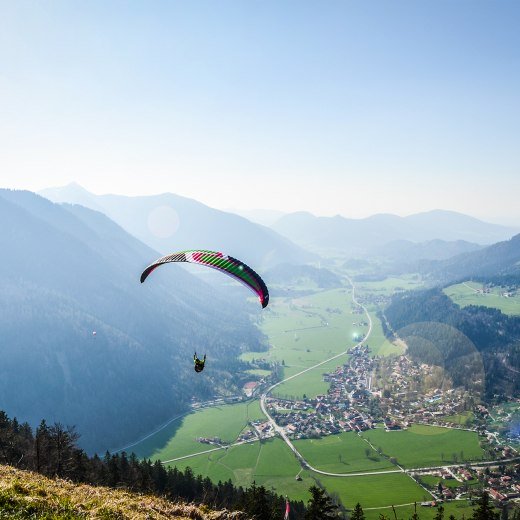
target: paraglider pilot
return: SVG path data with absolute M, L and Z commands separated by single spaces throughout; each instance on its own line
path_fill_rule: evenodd
M 204 368 L 206 358 L 206 354 L 204 354 L 204 356 L 203 360 L 200 360 L 197 356 L 196 352 L 195 351 L 194 358 L 194 370 L 197 372 L 201 372 Z

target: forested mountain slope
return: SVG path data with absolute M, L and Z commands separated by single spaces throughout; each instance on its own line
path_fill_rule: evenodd
M 461 254 L 441 262 L 434 262 L 423 266 L 423 271 L 430 273 L 435 279 L 445 282 L 467 279 L 475 277 L 520 276 L 520 233 L 508 240 L 497 243 L 480 250 Z
M 518 395 L 520 387 L 520 318 L 505 315 L 499 309 L 477 306 L 470 306 L 461 308 L 450 300 L 438 287 L 433 289 L 401 293 L 394 296 L 391 303 L 385 310 L 385 315 L 392 328 L 408 345 L 408 353 L 422 361 L 443 367 L 450 376 L 456 386 L 466 386 L 471 389 L 473 384 L 479 381 L 483 386 L 482 390 L 489 398 L 495 394 Z
M 244 348 L 260 348 L 261 337 L 250 321 L 250 314 L 260 313 L 260 305 L 247 301 L 248 292 L 208 287 L 176 265 L 158 270 L 143 286 L 139 282 L 140 271 L 159 254 L 128 234 L 102 214 L 80 207 L 56 205 L 32 193 L 0 190 L 0 217 L 3 227 L 0 237 L 0 353 L 0 408 L 34 425 L 41 417 L 77 426 L 82 433 L 81 445 L 88 450 L 105 450 L 133 439 L 186 408 L 190 398 L 208 396 L 223 388 L 233 390 L 240 380 L 235 373 L 241 367 L 235 356 Z M 209 363 L 203 374 L 195 379 L 192 367 L 193 349 L 208 353 Z

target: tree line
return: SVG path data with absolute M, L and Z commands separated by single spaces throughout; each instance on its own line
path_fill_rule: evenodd
M 190 467 L 182 471 L 176 468 L 166 468 L 160 461 L 140 460 L 135 454 L 117 453 L 106 453 L 104 457 L 89 456 L 76 444 L 79 436 L 75 429 L 58 423 L 49 425 L 43 420 L 34 432 L 28 423 L 19 423 L 16 418 L 11 420 L 4 411 L 0 411 L 0 463 L 14 466 L 20 469 L 31 470 L 52 478 L 57 477 L 68 479 L 74 482 L 117 488 L 123 487 L 131 491 L 154 494 L 175 501 L 180 499 L 204 505 L 216 509 L 241 510 L 253 518 L 260 520 L 278 519 L 282 517 L 286 504 L 285 498 L 255 483 L 248 487 L 234 486 L 230 481 L 213 483 L 209 478 L 194 474 Z M 291 519 L 304 520 L 306 509 L 302 501 L 290 501 Z

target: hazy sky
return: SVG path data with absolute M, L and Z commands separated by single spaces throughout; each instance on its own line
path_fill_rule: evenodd
M 451 209 L 502 222 L 520 223 L 520 1 L 463 0 L 221 1 L 44 1 L 0 0 L 0 186 L 35 190 L 76 181 L 95 193 L 147 194 L 171 191 L 220 208 L 266 208 L 292 211 L 305 209 L 318 214 L 358 217 L 380 212 L 406 214 L 436 208 Z

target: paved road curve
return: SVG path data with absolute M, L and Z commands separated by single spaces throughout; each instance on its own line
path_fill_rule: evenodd
M 280 436 L 288 446 L 303 466 L 307 469 L 320 474 L 337 477 L 346 477 L 368 475 L 374 474 L 397 473 L 403 472 L 402 469 L 356 473 L 333 473 L 320 470 L 314 467 L 300 454 L 286 434 L 284 430 L 279 426 L 269 414 L 267 410 L 265 401 L 270 392 L 276 387 L 309 371 L 317 368 L 331 361 L 347 355 L 348 349 L 343 352 L 325 360 L 300 372 L 278 382 L 268 388 L 260 397 L 260 405 L 262 411 L 274 429 Z M 372 321 L 369 313 L 365 306 L 358 302 L 355 295 L 355 287 L 351 279 L 347 275 L 347 278 L 352 288 L 352 301 L 357 305 L 363 309 L 368 319 L 369 324 L 369 328 L 363 340 L 354 346 L 359 346 L 365 342 L 371 334 L 372 328 Z

